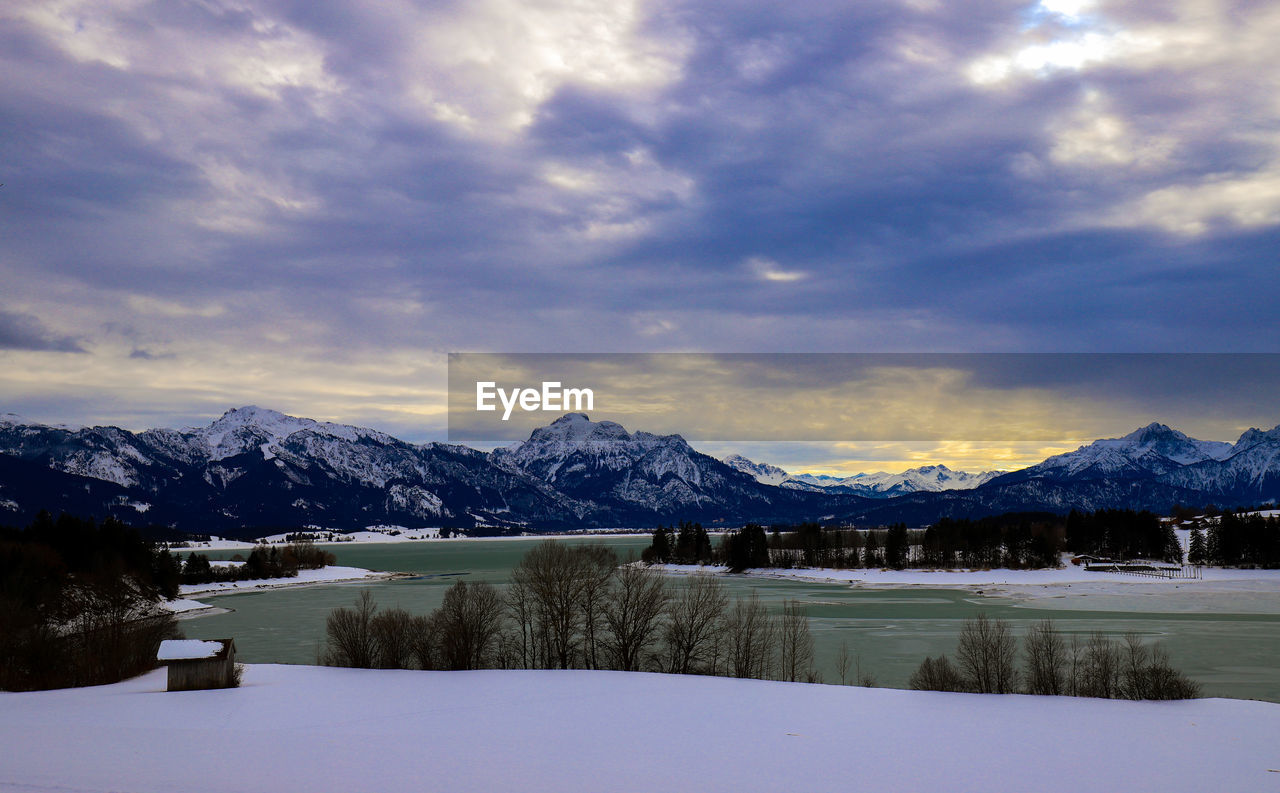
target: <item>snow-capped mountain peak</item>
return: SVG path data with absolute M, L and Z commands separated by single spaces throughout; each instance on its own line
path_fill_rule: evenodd
M 1280 428 L 1246 430 L 1235 444 L 1199 441 L 1157 422 L 1118 438 L 1102 439 L 1019 472 L 970 474 L 938 464 L 895 473 L 862 473 L 846 477 L 786 473 L 780 468 L 732 456 L 726 463 L 696 451 L 679 435 L 656 435 L 571 412 L 532 432 L 525 442 L 489 453 L 447 444 L 412 445 L 370 429 L 300 418 L 252 405 L 230 410 L 206 426 L 190 430 L 156 429 L 135 433 L 107 425 L 74 430 L 30 422 L 11 414 L 0 417 L 0 516 L 33 516 L 41 508 L 132 516 L 145 504 L 148 520 L 206 530 L 211 526 L 286 525 L 333 522 L 365 526 L 370 521 L 452 521 L 490 525 L 646 525 L 675 519 L 788 521 L 830 514 L 846 520 L 928 521 L 940 514 L 1131 507 L 1166 510 L 1171 504 L 1257 504 L 1280 497 Z M 779 487 L 761 483 L 782 476 Z
M 1233 447 L 1234 451 L 1241 451 L 1258 444 L 1270 441 L 1276 442 L 1280 442 L 1280 424 L 1270 430 L 1265 431 L 1255 428 L 1251 428 L 1243 433 Z
M 279 454 L 282 446 L 290 437 L 302 431 L 312 435 L 349 442 L 367 438 L 383 443 L 399 443 L 391 437 L 370 429 L 291 416 L 274 410 L 250 405 L 231 409 L 206 427 L 183 430 L 181 434 L 193 437 L 206 449 L 210 459 L 217 460 L 243 453 L 257 447 L 267 459 Z
M 527 441 L 494 450 L 489 457 L 496 465 L 511 471 L 534 476 L 572 497 L 658 513 L 687 510 L 689 515 L 726 500 L 768 500 L 758 483 L 724 463 L 692 449 L 681 435 L 657 435 L 641 431 L 630 433 L 622 426 L 612 421 L 593 422 L 585 414 L 567 414 L 548 425 L 534 430 Z
M 1165 474 L 1179 467 L 1211 460 L 1222 461 L 1233 453 L 1232 443 L 1196 440 L 1157 421 L 1121 437 L 1097 440 L 1072 452 L 1054 456 L 1026 470 L 1031 475 L 1071 475 L 1115 476 L 1124 472 L 1142 474 Z
M 781 486 L 802 489 L 818 489 L 829 492 L 842 492 L 882 498 L 923 491 L 932 492 L 973 489 L 998 476 L 1000 472 L 990 471 L 975 473 L 952 470 L 942 463 L 909 469 L 899 473 L 890 473 L 882 471 L 871 473 L 864 472 L 841 478 L 827 475 L 800 474 L 789 477 Z
M 196 430 L 195 434 L 202 439 L 209 450 L 211 459 L 220 459 L 243 452 L 255 445 L 280 441 L 298 430 L 312 428 L 318 423 L 311 419 L 298 419 L 279 412 L 251 405 L 229 410 L 207 427 Z
M 739 454 L 731 454 L 721 459 L 724 463 L 735 469 L 753 476 L 758 482 L 771 485 L 779 485 L 789 477 L 788 473 L 779 467 L 765 463 L 757 463 Z
M 0 426 L 7 427 L 29 427 L 48 428 L 71 431 L 76 431 L 84 428 L 80 425 L 75 425 L 63 423 L 52 424 L 36 421 L 15 413 L 10 412 L 6 412 L 0 415 Z
M 681 451 L 692 451 L 680 435 L 661 436 L 639 431 L 631 434 L 621 425 L 611 421 L 592 422 L 584 413 L 567 413 L 546 426 L 534 429 L 528 440 L 494 450 L 491 456 L 495 463 L 509 469 L 535 473 L 548 481 L 554 481 L 563 466 L 576 456 L 591 458 L 594 465 L 617 470 L 627 466 L 658 448 L 667 447 Z

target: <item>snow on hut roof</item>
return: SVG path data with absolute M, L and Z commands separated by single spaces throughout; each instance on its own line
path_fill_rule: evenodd
M 203 659 L 216 657 L 222 650 L 224 644 L 220 641 L 198 640 L 162 640 L 157 655 L 157 660 L 162 661 Z

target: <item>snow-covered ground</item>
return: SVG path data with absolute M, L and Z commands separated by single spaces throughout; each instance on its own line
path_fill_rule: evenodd
M 184 584 L 179 587 L 180 596 L 185 598 L 197 595 L 207 595 L 242 590 L 271 589 L 294 586 L 388 577 L 393 574 L 352 567 L 332 565 L 321 568 L 299 570 L 297 577 L 287 578 L 255 579 L 227 582 L 218 582 L 203 584 Z
M 471 537 L 453 536 L 441 539 L 439 527 L 409 528 L 394 526 L 374 526 L 361 531 L 346 533 L 332 532 L 334 537 L 342 538 L 331 541 L 326 538 L 332 533 L 326 530 L 317 530 L 310 532 L 316 535 L 315 544 L 321 546 L 342 546 L 352 542 L 387 544 L 432 540 L 449 542 L 458 541 L 502 541 L 540 539 L 586 539 L 632 537 L 650 537 L 652 532 L 621 530 L 602 530 L 595 532 L 582 532 L 563 534 L 534 534 L 515 536 L 487 537 Z M 180 555 L 208 550 L 237 550 L 250 551 L 258 544 L 287 544 L 291 535 L 282 533 L 261 538 L 255 542 L 228 540 L 217 538 L 206 541 L 192 541 L 171 549 Z
M 336 542 L 403 542 L 430 539 L 440 539 L 440 527 L 410 528 L 401 526 L 380 525 L 366 527 L 365 530 L 346 533 L 321 529 L 303 530 L 303 534 L 312 534 L 316 544 L 325 544 L 332 542 L 326 538 L 330 536 L 337 538 Z M 261 541 L 270 544 L 284 544 L 290 541 L 290 532 L 262 537 Z
M 389 578 L 396 574 L 353 567 L 332 565 L 321 568 L 299 570 L 297 576 L 292 578 L 253 579 L 239 581 L 180 585 L 178 598 L 162 603 L 166 608 L 178 614 L 186 614 L 214 608 L 210 605 L 194 599 L 196 596 L 209 597 L 232 592 L 270 589 L 371 579 Z
M 167 601 L 163 601 L 161 605 L 176 614 L 180 615 L 209 610 L 215 607 L 197 600 L 186 598 L 177 598 Z
M 918 692 L 667 675 L 579 671 L 412 672 L 249 665 L 240 689 L 166 693 L 163 669 L 112 686 L 0 695 L 0 789 L 15 791 L 93 791 L 246 793 L 252 791 L 634 791 L 1045 791 L 1276 791 L 1280 781 L 1280 704 L 1216 699 L 1164 703 Z

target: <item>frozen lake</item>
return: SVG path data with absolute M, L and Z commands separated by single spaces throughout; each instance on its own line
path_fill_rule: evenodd
M 1035 621 L 1052 617 L 1061 633 L 1087 635 L 1097 630 L 1116 637 L 1132 631 L 1164 644 L 1175 666 L 1202 684 L 1204 695 L 1280 701 L 1280 592 L 1196 593 L 1172 589 L 1164 594 L 1100 594 L 1021 601 L 951 589 L 854 589 L 845 584 L 724 576 L 731 596 L 748 595 L 754 588 L 763 600 L 777 607 L 787 598 L 806 604 L 817 649 L 818 667 L 826 682 L 839 682 L 835 660 L 842 642 L 881 686 L 904 687 L 912 670 L 926 655 L 953 654 L 962 621 L 981 611 L 1010 621 L 1019 636 Z M 200 599 L 229 611 L 186 619 L 181 624 L 189 638 L 235 637 L 241 660 L 252 663 L 314 663 L 324 635 L 325 616 L 335 607 L 350 605 L 361 588 L 369 588 L 381 606 L 400 606 L 414 613 L 425 613 L 439 606 L 446 588 L 461 576 L 502 585 L 524 553 L 541 539 L 425 541 L 393 544 L 342 544 L 330 546 L 341 565 L 415 573 L 414 578 L 278 589 Z M 604 543 L 622 556 L 637 555 L 650 541 L 642 536 L 560 541 Z M 210 558 L 229 558 L 234 552 L 209 552 Z

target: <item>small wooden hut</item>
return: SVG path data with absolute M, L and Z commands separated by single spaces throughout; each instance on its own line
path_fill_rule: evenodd
M 168 672 L 167 690 L 172 691 L 227 688 L 235 686 L 235 648 L 233 639 L 207 640 L 182 640 L 162 640 L 157 655 L 157 660 L 167 664 Z

